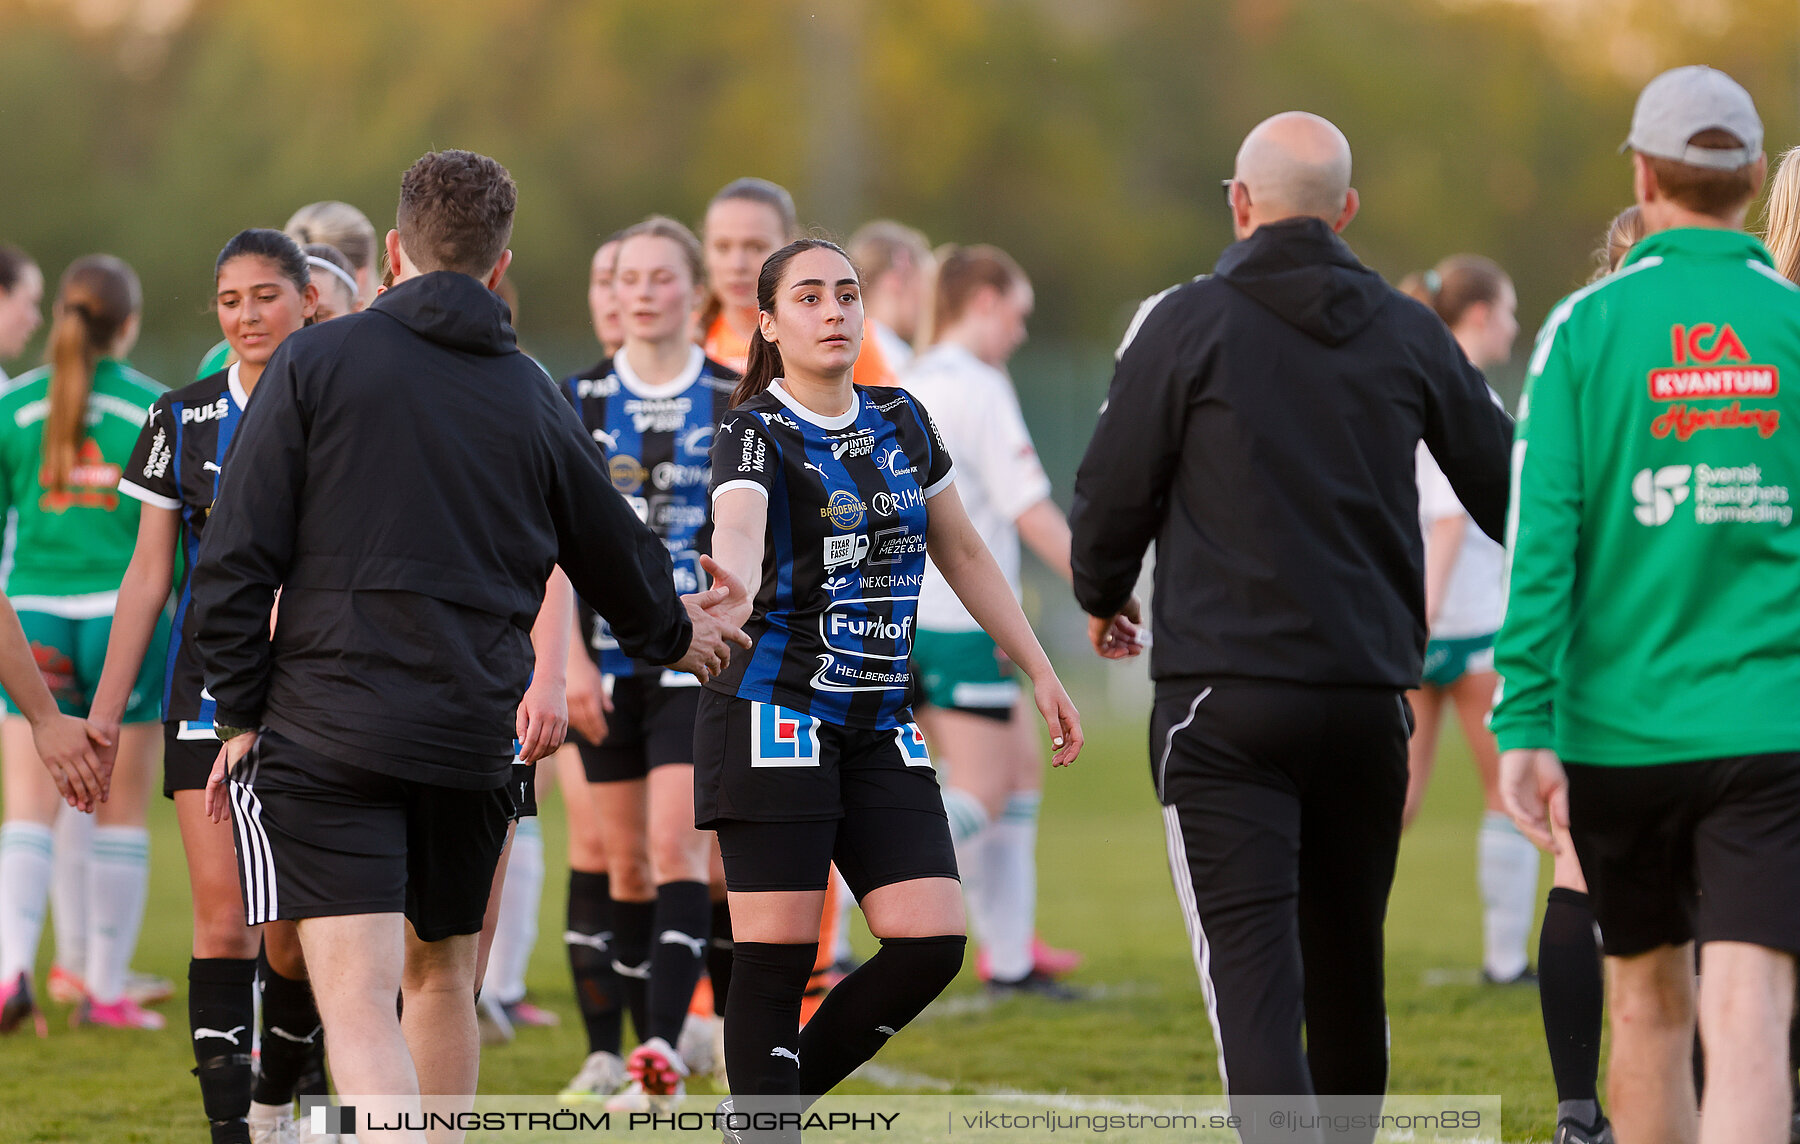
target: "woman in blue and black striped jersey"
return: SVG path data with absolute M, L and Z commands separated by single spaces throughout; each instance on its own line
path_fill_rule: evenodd
M 850 377 L 865 331 L 858 278 L 847 256 L 832 242 L 803 238 L 769 256 L 758 279 L 758 323 L 747 368 L 713 446 L 714 560 L 757 590 L 745 630 L 755 642 L 706 687 L 696 718 L 696 822 L 719 832 L 735 934 L 735 967 L 725 1017 L 726 1065 L 737 1097 L 815 1097 L 829 1091 L 944 989 L 960 967 L 965 942 L 962 905 L 949 829 L 935 774 L 908 705 L 908 659 L 927 550 L 970 611 L 1029 677 L 1062 766 L 1076 758 L 1082 743 L 1078 714 L 954 491 L 952 464 L 924 409 L 902 389 L 855 387 Z M 832 990 L 801 1034 L 797 1026 L 802 992 L 813 963 L 829 864 L 834 860 L 858 898 L 882 950 Z
M 207 778 L 219 749 L 212 725 L 212 706 L 191 648 L 187 570 L 192 568 L 233 434 L 268 361 L 284 340 L 314 319 L 317 295 L 305 254 L 279 231 L 250 228 L 225 245 L 215 265 L 215 309 L 236 362 L 208 377 L 158 397 L 119 484 L 120 492 L 143 503 L 136 543 L 124 580 L 90 719 L 109 733 L 118 723 L 146 655 L 164 655 L 150 640 L 177 574 L 177 611 L 162 702 L 165 796 L 173 798 L 187 859 L 194 909 L 193 957 L 189 965 L 189 1014 L 201 1093 L 214 1144 L 248 1140 L 253 1076 L 247 1027 L 254 1023 L 260 928 L 246 926 L 231 828 L 208 821 L 203 803 Z M 270 1084 L 283 1088 L 288 1103 L 316 1045 L 306 1041 L 319 1026 L 292 921 L 267 934 L 272 966 L 264 992 L 264 1022 L 293 1036 L 263 1036 L 261 1099 L 271 1105 Z

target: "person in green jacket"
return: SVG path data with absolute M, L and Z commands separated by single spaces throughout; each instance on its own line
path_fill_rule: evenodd
M 91 255 L 72 262 L 58 285 L 46 355 L 50 364 L 20 377 L 0 395 L 0 511 L 13 517 L 4 590 L 16 609 L 43 678 L 65 715 L 87 716 L 104 657 L 121 576 L 131 557 L 138 525 L 138 503 L 119 494 L 119 478 L 150 407 L 164 388 L 122 361 L 137 339 L 142 292 L 132 268 L 110 255 Z M 165 623 L 128 699 L 117 740 L 119 755 L 135 764 L 101 777 L 100 797 L 64 798 L 96 816 L 87 871 L 87 940 L 81 980 L 76 1022 L 144 1029 L 162 1028 L 163 1019 L 124 994 L 125 975 L 143 917 L 148 885 L 148 840 L 143 793 L 132 785 L 151 772 L 158 746 Z M 60 790 L 33 749 L 32 728 L 18 708 L 9 706 L 0 737 L 4 752 L 4 825 L 0 827 L 0 982 L 14 990 L 34 964 L 50 879 L 51 830 Z
M 1628 139 L 1645 233 L 1614 274 L 1562 301 L 1548 317 L 1530 361 L 1515 445 L 1507 613 L 1495 648 L 1501 695 L 1491 722 L 1502 750 L 1502 793 L 1520 829 L 1550 849 L 1550 819 L 1566 824 L 1588 881 L 1612 987 L 1611 1116 L 1620 1140 L 1784 1144 L 1789 1132 L 1788 1028 L 1800 931 L 1800 670 L 1800 537 L 1791 490 L 1800 485 L 1800 399 L 1790 387 L 1800 384 L 1800 292 L 1775 269 L 1766 248 L 1740 228 L 1766 174 L 1761 122 L 1749 95 L 1724 73 L 1693 66 L 1661 74 L 1640 94 Z M 1697 1118 L 1691 1059 L 1696 942 L 1706 978 L 1697 1018 L 1708 1065 L 1704 1107 Z

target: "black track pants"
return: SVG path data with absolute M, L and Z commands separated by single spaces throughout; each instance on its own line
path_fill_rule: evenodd
M 1387 1080 L 1387 1034 L 1383 974 L 1383 924 L 1400 838 L 1411 718 L 1400 693 L 1391 689 L 1313 686 L 1264 681 L 1218 680 L 1160 684 L 1151 726 L 1151 761 L 1164 816 L 1171 870 L 1215 1032 L 1222 1078 L 1229 1095 L 1382 1094 Z

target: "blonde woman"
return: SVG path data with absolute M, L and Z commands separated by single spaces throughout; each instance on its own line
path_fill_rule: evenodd
M 1770 181 L 1764 212 L 1764 241 L 1774 258 L 1777 269 L 1791 281 L 1800 282 L 1800 147 L 1793 147 L 1782 154 L 1776 171 Z

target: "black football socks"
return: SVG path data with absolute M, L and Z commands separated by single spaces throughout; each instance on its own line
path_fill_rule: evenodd
M 290 979 L 274 971 L 265 959 L 260 961 L 263 1032 L 258 1073 L 253 1090 L 253 1099 L 260 1104 L 285 1105 L 293 1101 L 322 1041 L 322 1026 L 309 981 Z
M 802 1031 L 800 1041 L 800 1092 L 810 1099 L 824 1095 L 881 1049 L 887 1040 L 924 1010 L 955 978 L 963 962 L 966 940 L 961 934 L 929 937 L 882 939 L 880 951 L 833 987 Z
M 622 1032 L 622 990 L 620 978 L 613 968 L 613 910 L 607 874 L 573 870 L 570 875 L 564 938 L 573 978 L 575 995 L 588 1038 L 588 1052 L 620 1053 Z
M 210 1123 L 213 1144 L 248 1144 L 250 1137 L 246 1119 L 251 1101 L 252 1075 L 252 1025 L 255 1020 L 256 959 L 212 958 L 189 960 L 189 1013 L 196 1067 L 205 1113 Z
M 749 1097 L 795 1097 L 800 1091 L 801 1052 L 800 1013 L 803 994 L 818 953 L 818 943 L 786 944 L 736 941 L 730 998 L 725 1015 L 725 1046 L 727 1067 L 733 1094 Z
M 1538 962 L 1540 1000 L 1548 1050 L 1559 1103 L 1558 1120 L 1574 1119 L 1590 1128 L 1600 1120 L 1597 1086 L 1603 1015 L 1604 981 L 1594 919 L 1588 894 L 1557 886 L 1549 892 L 1540 935 Z
M 613 899 L 614 937 L 612 967 L 620 977 L 622 991 L 637 1039 L 641 1042 L 649 1038 L 648 991 L 650 972 L 650 954 L 656 904 L 654 900 L 638 902 Z
M 707 882 L 679 881 L 659 884 L 654 909 L 654 939 L 649 952 L 650 974 L 648 989 L 648 1031 L 639 1033 L 643 1038 L 661 1037 L 671 1046 L 676 1045 L 708 950 L 711 908 Z

